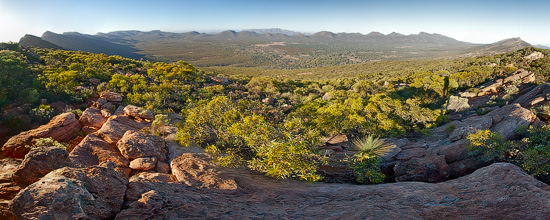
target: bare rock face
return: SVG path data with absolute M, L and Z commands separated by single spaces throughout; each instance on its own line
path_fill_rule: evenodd
M 139 107 L 131 105 L 129 105 L 124 108 L 124 112 L 126 115 L 142 119 L 147 119 L 149 120 L 154 119 L 153 113 L 149 110 L 143 109 Z
M 522 107 L 517 103 L 504 106 L 487 114 L 488 117 L 492 117 L 493 123 L 491 130 L 500 133 L 500 134 L 504 140 L 508 140 L 515 139 L 518 135 L 516 132 L 517 127 L 524 126 L 528 126 L 535 121 L 537 117 L 534 113 L 529 110 Z
M 128 130 L 137 131 L 147 126 L 147 123 L 141 123 L 131 119 L 130 117 L 116 115 L 109 118 L 101 128 L 97 132 L 98 135 L 102 137 L 108 142 L 112 144 L 116 144 L 123 136 Z
M 528 107 L 532 105 L 533 100 L 540 99 L 544 100 L 548 100 L 550 91 L 550 84 L 548 83 L 544 83 L 539 85 L 530 91 L 516 99 L 513 103 L 518 103 L 522 106 L 524 107 Z
M 13 174 L 12 178 L 14 182 L 24 185 L 29 185 L 39 180 L 44 176 L 50 172 L 59 168 L 66 167 L 71 165 L 69 158 L 69 154 L 66 150 L 56 147 L 39 147 L 31 149 L 29 153 L 25 157 L 21 164 Z
M 20 159 L 7 158 L 0 160 L 0 183 L 2 183 L 11 182 L 13 173 L 17 170 L 22 162 L 22 160 Z
M 155 214 L 152 213 L 158 212 L 167 206 L 168 202 L 167 198 L 161 195 L 157 191 L 151 190 L 141 195 L 142 197 L 138 200 L 130 204 L 128 209 L 123 210 L 122 212 L 117 215 L 115 219 L 150 219 L 151 216 Z
M 15 218 L 9 209 L 9 203 L 16 195 L 22 188 L 17 184 L 13 182 L 11 178 L 13 174 L 17 169 L 21 163 L 20 159 L 7 158 L 0 160 L 0 219 L 15 219 Z
M 40 126 L 39 128 L 23 132 L 11 138 L 3 145 L 2 149 L 3 153 L 9 157 L 18 158 L 22 158 L 29 152 L 29 148 L 24 147 L 27 145 L 32 145 L 35 139 L 42 138 L 46 138 L 50 137 L 60 142 L 66 142 L 70 140 L 74 137 L 75 131 L 80 129 L 80 124 L 73 113 L 69 112 L 54 117 L 48 124 Z
M 129 162 L 126 158 L 119 154 L 116 148 L 95 134 L 90 134 L 83 139 L 80 144 L 76 146 L 74 150 L 70 154 L 70 158 L 73 163 L 77 165 L 81 165 L 82 167 L 89 166 L 97 165 L 103 162 L 108 160 L 114 162 L 120 166 L 127 166 Z
M 216 189 L 233 190 L 238 188 L 235 180 L 224 177 L 220 172 L 216 170 L 214 165 L 210 163 L 210 156 L 206 154 L 197 154 L 185 153 L 172 161 L 171 164 L 172 171 L 178 180 L 185 183 L 186 185 L 194 187 L 200 187 L 210 189 Z
M 96 108 L 90 107 L 85 110 L 79 120 L 80 123 L 84 130 L 85 127 L 89 132 L 86 133 L 91 133 L 96 131 L 100 128 L 101 128 L 103 124 L 107 121 L 107 118 L 103 116 L 101 110 Z
M 445 161 L 448 163 L 455 162 L 455 161 L 464 159 L 468 157 L 468 153 L 467 149 L 468 141 L 465 139 L 461 139 L 461 140 L 444 145 L 441 146 L 435 149 L 438 152 L 434 152 L 439 155 L 443 155 L 445 157 Z
M 431 156 L 422 157 L 418 158 L 413 158 L 406 161 L 400 161 L 395 165 L 394 170 L 396 178 L 395 179 L 400 182 L 405 181 L 439 182 L 448 179 L 450 174 L 449 167 L 445 161 L 444 156 L 431 155 Z
M 239 183 L 243 182 L 242 191 L 209 190 L 183 186 L 177 182 L 160 183 L 156 182 L 135 182 L 131 194 L 127 199 L 130 205 L 118 214 L 116 219 L 176 219 L 180 218 L 203 219 L 233 219 L 257 217 L 261 219 L 411 219 L 546 219 L 550 214 L 550 187 L 528 175 L 515 165 L 504 163 L 498 163 L 480 169 L 470 175 L 446 182 L 438 183 L 403 182 L 364 186 L 340 184 L 307 184 L 291 181 L 279 181 L 259 176 L 254 176 L 247 172 L 234 173 Z
M 487 117 L 486 115 L 484 116 L 478 116 L 469 118 L 457 123 L 456 127 L 449 135 L 449 139 L 452 141 L 456 141 L 461 139 L 466 138 L 467 135 L 476 131 L 477 130 L 481 130 L 488 129 L 492 126 L 493 122 L 492 117 Z
M 39 181 L 32 184 L 17 194 L 10 205 L 10 209 L 18 219 L 113 219 L 122 206 L 126 189 L 127 180 L 124 179 L 114 170 L 115 164 L 111 162 L 107 162 L 97 166 L 86 168 L 62 168 L 51 172 L 45 176 Z
M 161 137 L 146 133 L 137 131 L 130 130 L 125 132 L 124 136 L 118 141 L 117 146 L 121 153 L 124 157 L 130 160 L 143 157 L 156 157 L 160 161 L 165 161 L 167 152 L 164 140 Z
M 106 91 L 106 92 L 101 93 L 100 97 L 108 102 L 122 102 L 122 96 L 120 94 L 113 92 Z

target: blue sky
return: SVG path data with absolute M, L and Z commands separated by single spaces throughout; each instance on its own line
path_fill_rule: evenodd
M 373 1 L 327 0 L 281 0 L 277 1 L 255 0 L 200 0 L 196 1 L 178 0 L 133 1 L 99 0 L 0 0 L 0 42 L 17 41 L 27 33 L 39 36 L 48 30 L 58 33 L 73 31 L 90 34 L 122 30 L 139 30 L 143 31 L 158 30 L 174 32 L 195 31 L 203 32 L 257 28 L 280 28 L 311 33 L 320 31 L 369 33 L 374 30 L 386 34 L 393 32 L 405 34 L 415 34 L 422 31 L 430 33 L 439 33 L 459 40 L 477 43 L 490 43 L 507 38 L 520 37 L 528 43 L 550 45 L 550 1 L 508 0 L 493 1 L 470 0 L 452 1 L 379 0 Z

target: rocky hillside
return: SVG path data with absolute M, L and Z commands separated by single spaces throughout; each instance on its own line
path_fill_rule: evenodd
M 319 183 L 311 184 L 294 180 L 276 180 L 242 168 L 222 168 L 213 164 L 211 157 L 198 148 L 181 146 L 174 141 L 175 127 L 161 126 L 162 136 L 151 135 L 153 113 L 136 106 L 122 104 L 122 96 L 112 92 L 103 92 L 78 120 L 72 112 L 57 115 L 47 124 L 11 137 L 2 148 L 2 152 L 11 158 L 3 159 L 0 165 L 0 206 L 3 219 L 173 219 L 184 218 L 199 219 L 212 218 L 307 219 L 311 218 L 346 219 L 372 218 L 377 219 L 468 219 L 472 218 L 491 219 L 543 219 L 550 214 L 550 186 L 537 180 L 515 165 L 507 163 L 489 163 L 479 155 L 468 152 L 466 136 L 477 130 L 489 129 L 500 133 L 505 140 L 514 140 L 518 135 L 516 127 L 531 125 L 536 127 L 546 124 L 530 110 L 549 101 L 550 84 L 533 85 L 533 73 L 519 69 L 505 78 L 493 81 L 449 99 L 446 108 L 453 113 L 449 114 L 450 122 L 431 131 L 431 136 L 385 140 L 395 146 L 391 152 L 382 158 L 381 169 L 393 183 L 363 186 L 350 184 Z M 349 169 L 338 164 L 338 157 L 356 152 L 344 135 L 328 140 L 322 148 L 331 163 L 319 169 L 328 179 L 345 181 L 350 174 Z M 489 101 L 503 95 L 512 85 L 519 86 L 513 100 L 500 106 L 489 106 Z M 68 143 L 67 151 L 52 143 L 37 146 L 36 139 L 47 138 Z M 182 118 L 172 117 L 176 121 Z

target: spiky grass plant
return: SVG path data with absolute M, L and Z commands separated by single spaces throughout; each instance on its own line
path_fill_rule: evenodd
M 357 139 L 351 142 L 358 148 L 359 152 L 350 158 L 350 166 L 353 170 L 356 177 L 357 182 L 362 183 L 368 184 L 377 183 L 383 183 L 385 176 L 378 167 L 379 161 L 379 157 L 383 156 L 390 152 L 394 146 L 386 144 L 384 141 L 373 135 L 369 135 L 361 139 Z
M 369 135 L 361 139 L 355 139 L 355 140 L 351 142 L 356 146 L 360 153 L 367 157 L 380 157 L 385 155 L 390 152 L 393 148 L 394 146 L 386 144 L 383 140 L 378 138 L 373 135 Z

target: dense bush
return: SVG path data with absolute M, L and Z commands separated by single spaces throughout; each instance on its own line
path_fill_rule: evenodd
M 548 175 L 550 172 L 550 126 L 545 125 L 541 127 L 531 127 L 527 129 L 518 128 L 518 131 L 524 135 L 524 138 L 518 141 L 503 141 L 498 133 L 487 130 L 481 130 L 471 134 L 467 137 L 470 143 L 469 148 L 470 152 L 483 154 L 487 160 L 512 162 L 518 165 L 527 171 L 527 172 L 537 176 Z
M 235 102 L 224 96 L 216 96 L 210 101 L 204 101 L 197 103 L 196 107 L 189 109 L 186 114 L 186 119 L 182 126 L 177 133 L 177 137 L 181 144 L 186 145 L 195 143 L 206 148 L 208 152 L 212 153 L 216 162 L 224 166 L 236 166 L 245 165 L 252 169 L 260 171 L 277 178 L 298 178 L 310 181 L 318 181 L 321 177 L 316 173 L 317 165 L 321 159 L 315 148 L 319 137 L 315 130 L 308 130 L 300 119 L 291 119 L 279 124 L 270 123 L 264 117 L 253 112 L 254 108 L 250 102 L 243 100 Z

